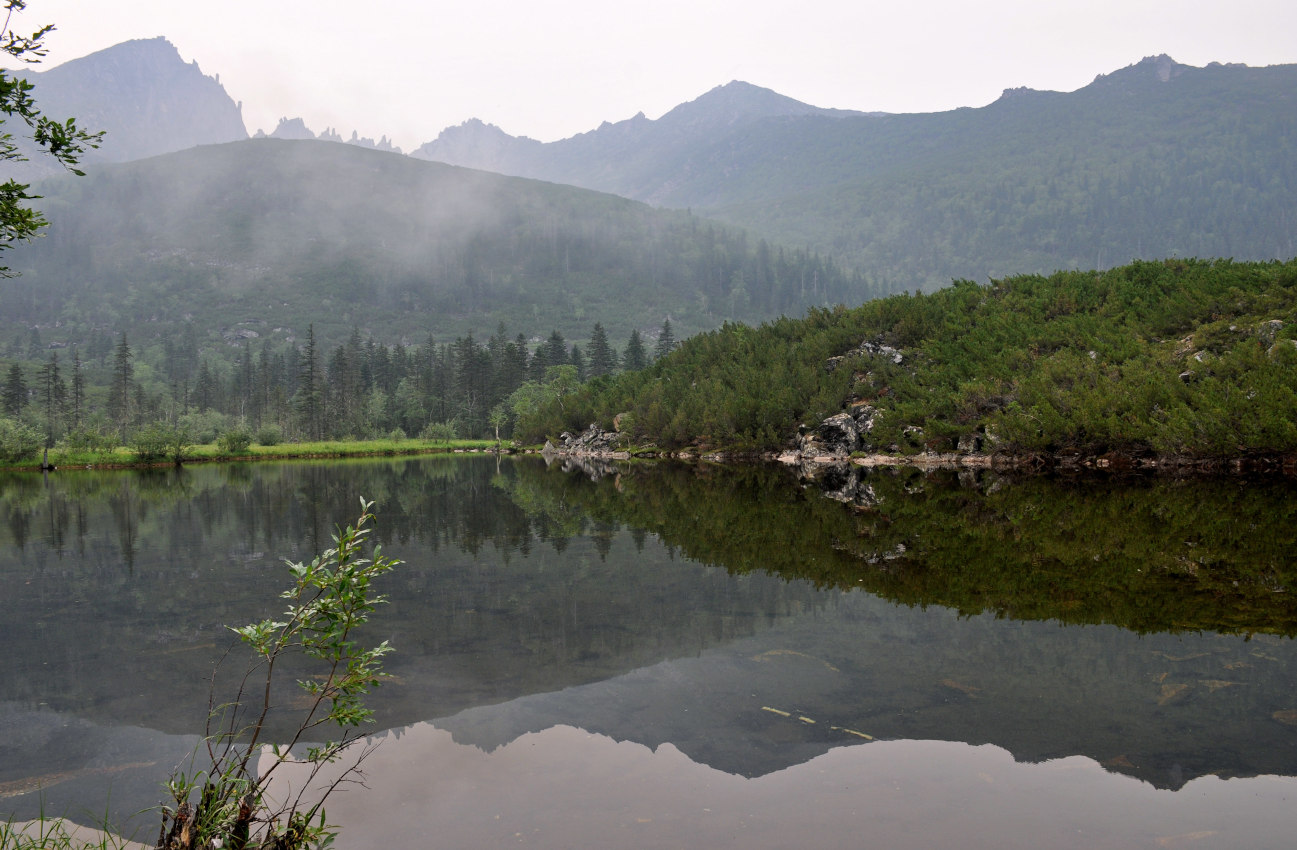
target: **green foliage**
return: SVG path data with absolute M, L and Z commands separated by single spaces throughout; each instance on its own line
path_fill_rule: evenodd
M 251 445 L 253 441 L 253 436 L 246 428 L 238 427 L 225 432 L 218 438 L 217 443 L 220 450 L 228 454 L 237 454 L 246 451 Z
M 209 719 L 206 741 L 207 764 L 192 773 L 177 771 L 167 784 L 175 808 L 163 808 L 163 834 L 168 840 L 187 832 L 191 836 L 189 846 L 272 847 L 288 849 L 329 846 L 336 832 L 326 821 L 322 805 L 337 782 L 320 791 L 310 786 L 320 767 L 336 761 L 359 740 L 357 728 L 370 720 L 373 712 L 364 705 L 364 696 L 383 679 L 382 658 L 392 650 L 386 641 L 366 650 L 355 645 L 354 633 L 385 598 L 372 592 L 371 583 L 400 562 L 383 556 L 378 545 L 366 556 L 373 504 L 362 499 L 359 520 L 333 536 L 335 545 L 307 563 L 288 563 L 293 585 L 281 595 L 289 602 L 281 620 L 269 619 L 231 630 L 251 649 L 256 660 L 243 676 L 233 701 L 219 707 Z M 287 741 L 264 741 L 276 671 L 298 655 L 315 663 L 320 673 L 297 682 L 307 699 L 297 728 Z M 339 728 L 340 738 L 299 751 L 299 744 L 322 729 Z M 277 777 L 284 772 L 305 767 L 306 780 L 297 785 Z M 269 764 L 256 762 L 263 745 L 270 750 Z M 344 772 L 344 777 L 358 773 L 359 759 Z M 275 793 L 275 780 L 288 789 L 286 794 Z M 255 676 L 262 677 L 256 689 L 248 686 Z M 260 701 L 253 704 L 251 694 L 261 694 Z
M 986 288 L 964 280 L 931 295 L 893 296 L 852 309 L 816 310 L 800 321 L 784 319 L 754 328 L 733 324 L 692 338 L 651 368 L 588 387 L 561 404 L 545 402 L 521 418 L 517 431 L 525 442 L 597 422 L 607 428 L 618 413 L 633 413 L 634 440 L 672 447 L 691 445 L 770 450 L 789 445 L 798 428 L 859 404 L 877 411 L 864 449 L 893 451 L 952 450 L 961 436 L 982 437 L 990 447 L 1009 451 L 1167 453 L 1216 456 L 1253 452 L 1280 453 L 1297 451 L 1297 345 L 1297 264 L 1196 261 L 1140 262 L 1105 272 L 1064 272 L 994 281 Z
M 789 469 L 757 465 L 691 467 L 671 464 L 622 467 L 619 475 L 592 480 L 554 468 L 520 464 L 509 495 L 530 509 L 544 504 L 577 529 L 585 518 L 644 529 L 695 561 L 722 566 L 734 573 L 769 572 L 847 591 L 864 591 L 907 605 L 942 605 L 971 616 L 983 613 L 1077 624 L 1110 624 L 1142 633 L 1192 631 L 1297 635 L 1297 600 L 1285 590 L 1297 582 L 1288 529 L 1297 520 L 1288 484 L 1215 480 L 1130 482 L 1053 480 L 1040 475 L 1017 480 L 989 476 L 966 484 L 953 472 L 924 473 L 914 469 L 829 471 L 821 484 L 835 496 L 826 499 L 817 487 L 800 488 Z
M 16 421 L 0 417 L 0 462 L 11 463 L 33 460 L 44 444 L 44 438 L 39 432 Z
M 457 433 L 456 423 L 452 420 L 441 422 L 431 422 L 420 433 L 420 439 L 437 442 L 449 442 L 456 439 Z
M 101 454 L 111 453 L 118 445 L 116 437 L 93 427 L 86 426 L 72 431 L 65 435 L 59 446 L 68 451 L 76 453 Z
M 282 441 L 283 437 L 281 430 L 276 426 L 272 425 L 267 425 L 258 429 L 255 436 L 255 441 L 258 445 L 265 446 L 274 446 L 278 444 Z
M 193 443 L 205 444 L 217 442 L 221 435 L 230 431 L 240 429 L 231 427 L 230 417 L 215 410 L 205 410 L 185 414 L 177 418 L 177 425 L 188 433 Z
M 132 436 L 130 444 L 138 460 L 144 462 L 154 462 L 164 460 L 180 463 L 184 458 L 184 451 L 194 443 L 189 432 L 184 427 L 167 425 L 163 423 L 153 423 L 140 429 Z

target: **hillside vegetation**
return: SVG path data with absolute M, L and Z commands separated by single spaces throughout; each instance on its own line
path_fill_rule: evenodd
M 325 345 L 341 344 L 356 325 L 388 344 L 421 342 L 426 336 L 488 332 L 501 323 L 542 337 L 554 328 L 578 340 L 598 321 L 616 338 L 658 327 L 669 316 L 681 336 L 731 319 L 754 320 L 859 297 L 861 282 L 807 251 L 785 251 L 681 212 L 662 211 L 614 196 L 443 165 L 339 143 L 256 139 L 193 149 L 137 162 L 99 167 L 85 178 L 51 180 L 40 188 L 50 226 L 46 238 L 13 251 L 11 263 L 24 276 L 6 289 L 2 333 L 54 327 L 68 345 L 99 330 L 146 342 L 191 321 L 201 343 L 247 338 L 300 339 L 311 322 Z
M 872 287 L 884 292 L 936 289 L 954 278 L 985 279 L 1066 269 L 1107 268 L 1137 259 L 1207 256 L 1252 260 L 1284 259 L 1297 254 L 1297 209 L 1294 205 L 1297 67 L 1187 66 L 1160 55 L 1100 77 L 1081 90 L 1065 93 L 1012 89 L 985 107 L 928 114 L 868 115 L 829 113 L 738 82 L 719 88 L 652 121 L 641 116 L 565 140 L 541 145 L 466 126 L 416 154 L 607 191 L 723 221 L 785 245 L 807 246 L 866 274 Z
M 952 450 L 959 444 L 1009 452 L 1154 453 L 1218 456 L 1297 451 L 1297 261 L 1262 263 L 1198 260 L 1137 262 L 1103 272 L 1073 272 L 1005 278 L 983 286 L 966 280 L 933 294 L 896 295 L 851 309 L 813 310 L 803 320 L 783 319 L 754 328 L 734 323 L 687 340 L 678 351 L 640 372 L 592 382 L 579 393 L 555 401 L 518 425 L 521 438 L 536 440 L 596 423 L 610 430 L 616 417 L 627 443 L 772 451 L 792 445 L 801 425 L 814 429 L 823 418 L 846 412 L 861 431 L 863 450 Z

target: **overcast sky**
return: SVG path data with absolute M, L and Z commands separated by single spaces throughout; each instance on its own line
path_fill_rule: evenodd
M 930 0 L 926 2 L 826 0 L 659 0 L 653 3 L 426 0 L 224 0 L 218 3 L 177 0 L 29 0 L 28 10 L 11 25 L 20 32 L 49 21 L 59 28 L 48 40 L 47 67 L 134 38 L 166 37 L 242 104 L 246 128 L 272 130 L 280 116 L 301 116 L 317 133 L 329 125 L 344 135 L 387 136 L 407 151 L 474 116 L 515 134 L 553 141 L 643 112 L 652 118 L 721 84 L 738 78 L 818 106 L 917 113 L 987 104 L 1011 87 L 1069 91 L 1149 55 L 1165 53 L 1188 65 L 1235 61 L 1255 66 L 1297 62 L 1297 1 L 1284 0 Z

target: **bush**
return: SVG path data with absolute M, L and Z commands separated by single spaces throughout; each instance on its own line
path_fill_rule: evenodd
M 69 452 L 98 454 L 109 454 L 118 446 L 116 435 L 107 434 L 97 429 L 83 427 L 70 432 L 60 442 L 60 447 Z
M 401 562 L 382 555 L 379 545 L 370 543 L 372 504 L 362 499 L 360 519 L 334 536 L 335 546 L 309 562 L 289 563 L 291 585 L 280 597 L 289 601 L 282 620 L 266 620 L 230 630 L 252 649 L 256 661 L 234 680 L 238 694 L 229 702 L 216 700 L 217 676 L 212 677 L 212 705 L 206 736 L 207 768 L 188 775 L 178 769 L 167 784 L 175 806 L 163 808 L 163 837 L 158 847 L 253 847 L 301 850 L 331 846 L 337 830 L 327 824 L 322 808 L 326 798 L 344 781 L 362 781 L 360 766 L 372 746 L 363 743 L 358 730 L 374 716 L 363 700 L 386 676 L 381 659 L 392 650 L 387 641 L 363 650 L 352 636 L 386 598 L 371 591 L 371 582 Z M 283 674 L 276 672 L 276 661 L 314 661 L 319 674 L 298 681 L 303 703 L 298 730 L 288 736 L 291 741 L 317 740 L 328 726 L 340 730 L 339 739 L 297 748 L 270 744 L 265 721 L 271 707 L 272 684 Z M 311 783 L 322 765 L 336 761 L 357 743 L 361 750 L 338 781 L 320 788 Z M 262 675 L 256 687 L 244 687 Z
M 44 441 L 39 432 L 12 420 L 0 418 L 0 462 L 15 463 L 31 458 L 42 448 Z
M 256 440 L 258 446 L 278 446 L 284 439 L 284 433 L 280 431 L 278 425 L 265 425 L 257 429 L 257 435 Z
M 172 426 L 156 423 L 140 429 L 132 438 L 131 446 L 140 461 L 151 462 L 167 459 L 179 463 L 183 460 L 184 450 L 192 444 L 193 440 L 188 430 L 180 426 Z
M 217 440 L 218 447 L 223 452 L 229 454 L 237 454 L 246 451 L 252 443 L 253 436 L 247 429 L 239 427 L 225 432 Z
M 200 444 L 208 444 L 216 442 L 218 436 L 231 429 L 231 417 L 213 410 L 184 414 L 177 419 L 177 426 L 187 430 L 190 442 Z
M 404 430 L 398 427 L 391 430 L 388 435 L 388 440 L 399 443 L 408 438 Z
M 430 423 L 424 428 L 420 434 L 420 438 L 424 440 L 442 442 L 448 442 L 456 438 L 456 425 L 453 419 L 445 422 L 435 423 Z

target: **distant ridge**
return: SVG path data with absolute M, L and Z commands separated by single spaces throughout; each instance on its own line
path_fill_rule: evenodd
M 293 118 L 281 117 L 275 129 L 267 135 L 262 129 L 257 131 L 253 138 L 267 138 L 291 140 L 317 140 L 351 144 L 361 147 L 400 154 L 402 149 L 393 145 L 384 134 L 377 142 L 373 138 L 360 137 L 357 131 L 353 130 L 351 137 L 346 140 L 332 128 L 327 128 L 318 135 L 310 129 L 300 117 Z
M 526 137 L 513 137 L 497 127 L 475 119 L 443 131 L 439 137 L 410 152 L 417 158 L 613 192 L 649 202 L 662 201 L 658 175 L 664 163 L 678 162 L 721 133 L 731 132 L 765 120 L 813 116 L 835 118 L 863 116 L 867 113 L 812 106 L 761 87 L 737 80 L 716 87 L 692 101 L 677 106 L 656 120 L 648 119 L 642 112 L 619 122 L 605 122 L 595 129 L 554 143 L 541 143 Z
M 1297 64 L 1259 68 L 1213 63 L 1200 69 L 1159 53 L 1103 75 L 1071 93 L 1011 87 L 989 105 L 928 114 L 865 114 L 819 109 L 747 83 L 731 82 L 652 120 L 641 115 L 550 144 L 517 139 L 480 122 L 463 125 L 416 151 L 414 155 L 615 193 L 659 206 L 681 208 L 749 230 L 782 245 L 804 246 L 833 257 L 866 275 L 879 291 L 933 290 L 959 278 L 974 279 L 1079 268 L 1107 268 L 1137 259 L 1195 256 L 1258 260 L 1287 259 L 1297 253 L 1297 96 Z

